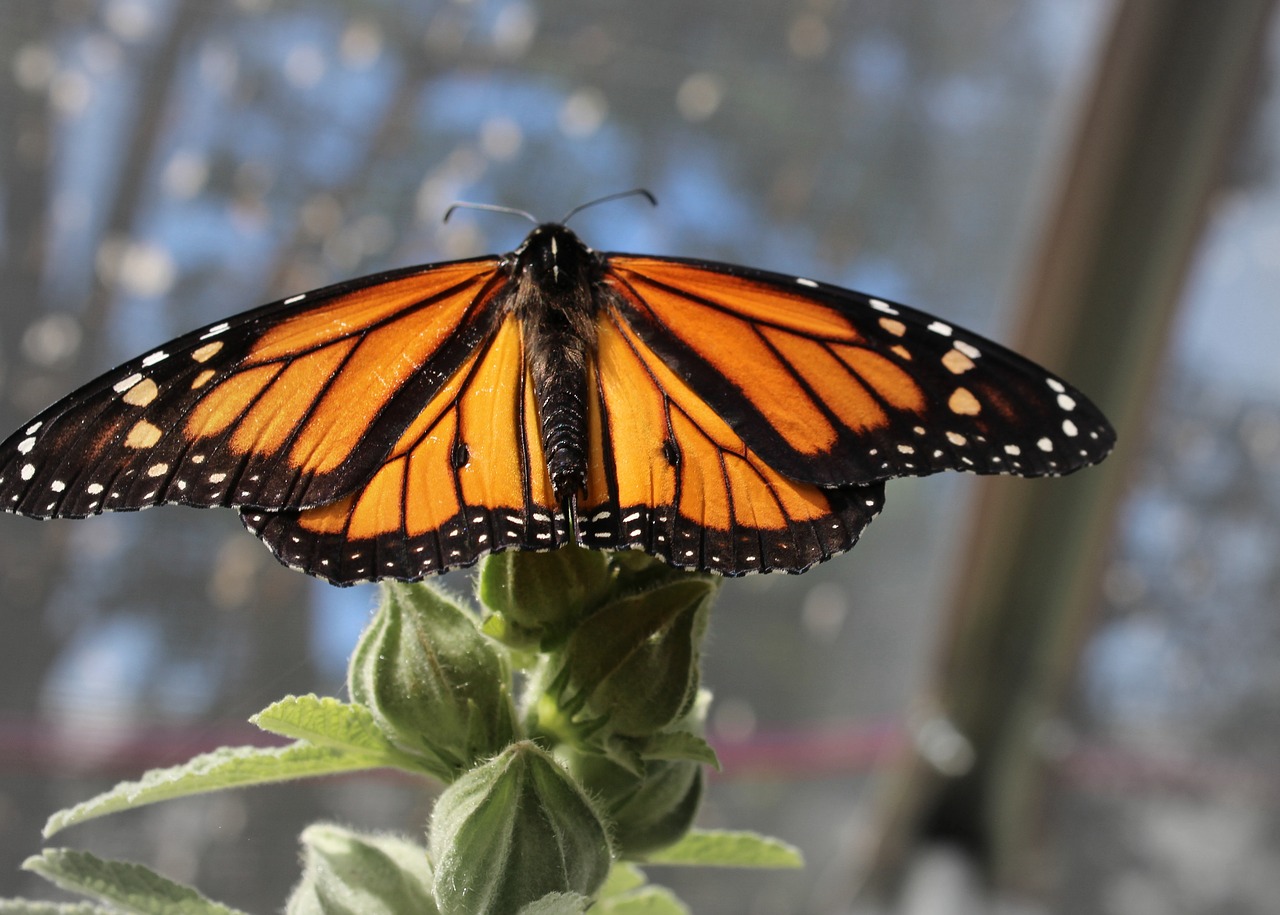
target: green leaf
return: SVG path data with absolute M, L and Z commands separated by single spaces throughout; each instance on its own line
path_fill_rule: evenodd
M 43 833 L 46 838 L 70 826 L 95 818 L 165 800 L 234 787 L 242 787 L 379 767 L 385 764 L 381 758 L 300 742 L 283 747 L 254 747 L 222 748 L 196 757 L 179 766 L 149 771 L 138 781 L 124 782 L 96 797 L 54 814 L 46 823 Z
M 302 696 L 289 696 L 273 704 L 250 718 L 251 723 L 268 732 L 322 746 L 355 752 L 383 759 L 386 766 L 421 774 L 423 768 L 418 760 L 396 748 L 380 728 L 370 710 L 362 706 L 343 702 L 331 697 L 320 697 L 311 694 Z
M 598 911 L 602 915 L 690 915 L 690 910 L 666 887 L 647 886 L 639 890 L 616 897 L 601 900 L 594 912 Z
M 138 915 L 244 915 L 235 910 L 209 900 L 194 889 L 172 881 L 139 864 L 102 859 L 86 852 L 67 849 L 47 849 L 40 855 L 31 857 L 23 863 L 23 868 L 36 873 L 66 890 L 93 897 Z
M 517 915 L 583 915 L 591 905 L 592 901 L 589 897 L 569 892 L 571 893 L 552 893 L 536 901 L 526 904 L 519 909 Z
M 108 908 L 90 903 L 57 903 L 20 899 L 0 899 L 0 915 L 119 915 L 120 910 L 114 907 Z
M 643 759 L 650 759 L 676 761 L 691 761 L 712 766 L 718 770 L 721 768 L 715 751 L 703 738 L 686 731 L 665 731 L 652 735 L 643 741 L 640 754 Z
M 625 862 L 615 862 L 612 867 L 606 880 L 598 892 L 598 897 L 602 899 L 628 892 L 644 885 L 647 879 L 644 873 L 635 865 Z
M 304 874 L 286 905 L 286 915 L 399 915 L 404 912 L 419 915 L 439 915 L 431 892 L 432 876 L 426 847 L 396 836 L 358 833 L 333 824 L 319 823 L 308 827 L 302 834 Z
M 646 864 L 774 869 L 803 868 L 803 859 L 799 850 L 780 840 L 750 832 L 692 830 L 680 841 L 647 857 Z

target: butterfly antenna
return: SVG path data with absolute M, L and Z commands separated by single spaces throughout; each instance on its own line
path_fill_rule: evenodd
M 459 201 L 450 205 L 444 214 L 442 222 L 447 222 L 455 211 L 459 209 L 469 209 L 510 214 L 524 217 L 536 225 L 538 221 L 533 215 L 526 211 L 516 208 L 493 204 Z
M 642 188 L 635 188 L 629 190 L 615 193 L 604 196 L 579 205 L 570 210 L 562 219 L 561 223 L 567 223 L 569 219 L 582 210 L 610 201 L 635 196 L 643 196 L 653 206 L 657 207 L 657 201 L 655 197 L 649 190 Z

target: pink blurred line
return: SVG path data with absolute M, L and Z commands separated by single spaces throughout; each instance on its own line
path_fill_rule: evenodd
M 180 764 L 194 756 L 224 746 L 279 746 L 289 741 L 266 734 L 247 724 L 234 723 L 138 729 L 126 734 L 103 727 L 67 728 L 25 719 L 0 719 L 0 775 L 15 777 L 87 777 L 134 778 L 149 769 Z M 888 767 L 910 750 L 909 733 L 895 722 L 759 730 L 743 738 L 710 737 L 723 768 L 715 777 L 728 780 L 757 779 L 795 780 L 860 775 Z M 1226 756 L 1207 757 L 1168 751 L 1138 751 L 1082 741 L 1046 764 L 1055 777 L 1067 785 L 1094 792 L 1161 789 L 1212 792 L 1238 789 L 1280 798 L 1280 779 L 1264 760 L 1253 764 Z

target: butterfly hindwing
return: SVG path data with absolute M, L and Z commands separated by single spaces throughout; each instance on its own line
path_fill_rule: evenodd
M 299 511 L 276 512 L 242 509 L 244 521 L 284 563 L 343 585 L 385 576 L 409 580 L 472 563 L 489 552 L 511 548 L 550 549 L 564 544 L 568 538 L 566 518 L 555 506 L 538 426 L 521 325 L 508 316 L 497 329 L 422 407 L 368 482 L 333 504 Z
M 1114 444 L 1114 434 L 1102 414 L 1082 395 L 1035 364 L 990 341 L 910 308 L 813 281 L 739 267 L 669 258 L 607 255 L 606 283 L 618 310 L 636 333 L 773 469 L 791 478 L 833 487 L 951 469 L 1030 476 L 1058 475 L 1101 460 Z
M 75 517 L 173 502 L 200 506 L 249 505 L 271 508 L 325 504 L 366 479 L 413 418 L 413 405 L 439 387 L 485 335 L 486 304 L 498 288 L 495 258 L 485 258 L 432 268 L 412 268 L 345 283 L 269 305 L 181 337 L 97 379 L 51 407 L 0 446 L 0 506 L 36 517 Z
M 642 340 L 614 308 L 604 308 L 597 323 L 597 353 L 589 412 L 589 469 L 585 497 L 580 504 L 578 539 L 585 546 L 614 549 L 637 548 L 662 557 L 676 567 L 708 570 L 730 575 L 769 571 L 799 572 L 851 547 L 883 505 L 883 486 L 878 484 L 825 489 L 785 478 L 769 466 Z

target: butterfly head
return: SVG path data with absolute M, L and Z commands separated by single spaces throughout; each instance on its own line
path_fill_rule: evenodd
M 597 265 L 595 253 L 571 230 L 559 223 L 545 223 L 536 227 L 510 256 L 512 275 L 528 281 L 545 290 L 579 288 L 589 280 Z

